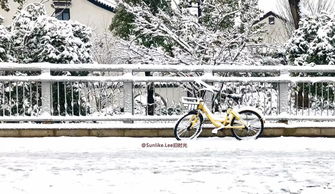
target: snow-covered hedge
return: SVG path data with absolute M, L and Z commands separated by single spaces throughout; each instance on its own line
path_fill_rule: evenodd
M 15 18 L 11 29 L 13 46 L 11 47 L 12 54 L 16 62 L 23 63 L 41 62 L 60 63 L 92 63 L 90 36 L 91 38 L 91 29 L 79 23 L 70 21 L 61 21 L 56 19 L 56 18 L 45 15 L 45 11 L 43 5 L 39 4 L 30 4 L 27 8 L 21 11 Z
M 39 3 L 32 3 L 20 11 L 15 17 L 9 31 L 4 27 L 0 25 L 0 62 L 34 63 L 39 62 L 70 64 L 79 63 L 77 64 L 93 63 L 93 58 L 91 52 L 91 29 L 77 22 L 67 21 L 60 21 L 53 17 L 47 16 L 43 5 Z M 4 102 L 0 109 L 0 115 L 38 115 L 40 112 L 40 106 L 41 97 L 38 91 L 38 83 L 21 82 L 19 83 L 0 83 L 0 87 L 4 89 L 0 93 L 0 101 Z M 53 114 L 65 115 L 68 107 L 75 115 L 82 114 L 87 111 L 82 108 L 81 104 L 84 104 L 85 99 L 80 96 L 80 90 L 83 86 L 77 83 L 59 83 L 53 83 L 53 98 L 55 98 Z M 18 76 L 33 75 L 35 72 L 9 72 Z M 52 74 L 73 75 L 79 75 L 76 72 L 52 72 Z M 71 88 L 72 92 L 65 93 L 64 88 Z M 57 89 L 63 91 L 60 96 L 57 92 Z M 70 105 L 65 108 L 66 100 Z M 82 72 L 80 75 L 87 75 L 87 72 Z M 55 102 L 64 105 L 60 107 Z M 76 101 L 76 103 L 70 104 L 71 101 Z M 30 98 L 30 103 L 26 100 Z
M 316 64 L 325 64 L 334 65 L 335 63 L 335 20 L 334 15 L 324 14 L 320 14 L 320 15 L 302 18 L 300 24 L 299 29 L 296 30 L 286 46 L 289 60 L 295 65 Z

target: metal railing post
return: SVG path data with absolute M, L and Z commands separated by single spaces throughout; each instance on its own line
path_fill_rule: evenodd
M 288 114 L 289 102 L 290 93 L 289 95 L 289 83 L 287 82 L 282 82 L 280 83 L 279 84 L 279 97 L 278 102 L 279 114 L 285 116 L 289 115 Z M 284 70 L 280 71 L 280 77 L 285 78 L 289 77 L 290 76 L 288 71 L 287 70 Z M 285 121 L 280 121 L 287 123 L 286 119 Z
M 204 97 L 204 101 L 207 106 L 207 108 L 208 106 L 210 110 L 212 110 L 213 104 L 213 93 L 209 92 L 206 92 L 205 96 Z M 213 71 L 209 69 L 205 69 L 204 72 L 204 76 L 205 80 L 206 78 L 210 78 L 213 77 Z M 207 84 L 212 85 L 214 84 L 212 83 L 206 82 Z
M 129 115 L 134 115 L 134 99 L 133 86 L 133 82 L 131 81 L 127 81 L 129 82 L 124 82 L 124 96 L 123 100 L 124 104 L 124 110 L 125 114 L 131 116 Z M 132 70 L 128 69 L 129 70 L 124 70 L 124 75 L 127 76 L 133 76 L 133 74 Z M 132 123 L 134 121 L 125 121 L 128 123 Z
M 51 114 L 51 97 L 52 93 L 51 88 L 51 82 L 49 81 L 42 81 L 41 84 L 41 95 L 42 111 L 42 115 L 46 116 L 50 116 Z M 41 71 L 41 76 L 44 77 L 50 77 L 50 69 L 48 68 L 43 68 Z

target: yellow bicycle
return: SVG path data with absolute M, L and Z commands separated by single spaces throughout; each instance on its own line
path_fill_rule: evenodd
M 202 125 L 204 121 L 203 113 L 207 117 L 211 124 L 215 126 L 211 133 L 216 134 L 220 130 L 231 130 L 234 137 L 239 140 L 250 139 L 257 139 L 262 133 L 264 129 L 264 120 L 261 114 L 251 108 L 247 108 L 242 110 L 236 111 L 230 107 L 226 110 L 225 116 L 221 119 L 216 118 L 206 105 L 203 99 L 201 98 L 182 97 L 182 103 L 188 106 L 191 110 L 186 114 L 179 119 L 176 124 L 174 128 L 174 135 L 177 140 L 190 139 L 196 138 L 201 134 L 202 130 Z M 214 93 L 216 97 L 219 95 L 223 95 L 227 98 L 236 98 L 236 96 L 229 94 L 225 94 L 221 92 L 213 86 L 211 86 L 200 80 L 199 83 L 205 87 L 203 90 L 209 91 Z

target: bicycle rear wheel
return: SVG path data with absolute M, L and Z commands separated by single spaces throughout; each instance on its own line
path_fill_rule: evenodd
M 235 118 L 232 119 L 232 126 L 244 126 L 243 128 L 233 129 L 232 128 L 232 133 L 235 138 L 239 140 L 252 139 L 257 139 L 262 133 L 264 129 L 264 122 L 262 118 L 257 112 L 250 110 L 243 110 L 239 112 L 240 117 L 240 121 Z
M 191 139 L 195 138 L 199 136 L 201 132 L 203 120 L 203 118 L 202 114 L 195 110 L 193 111 L 191 111 L 179 119 L 176 124 L 174 130 L 174 135 L 177 140 L 190 139 Z

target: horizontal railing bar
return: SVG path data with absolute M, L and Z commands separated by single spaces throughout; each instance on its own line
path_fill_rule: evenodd
M 177 116 L 131 116 L 115 115 L 113 116 L 28 116 L 4 116 L 0 117 L 0 121 L 7 122 L 16 122 L 20 121 L 24 122 L 33 121 L 47 122 L 58 121 L 175 121 L 179 119 L 181 115 Z
M 25 82 L 80 82 L 191 82 L 199 80 L 211 82 L 260 82 L 283 83 L 296 83 L 310 83 L 331 82 L 335 82 L 335 77 L 280 77 L 217 77 L 213 76 L 197 77 L 160 77 L 132 76 L 47 76 L 0 76 L 0 81 L 9 81 L 16 82 L 14 81 Z
M 29 116 L 31 117 L 25 116 L 1 116 L 0 121 L 5 122 L 23 122 L 36 121 L 44 122 L 63 121 L 121 121 L 125 122 L 134 121 L 176 121 L 181 117 L 181 115 L 167 116 L 140 116 L 114 115 L 112 116 Z M 335 121 L 335 116 L 296 116 L 292 115 L 284 116 L 279 115 L 277 116 L 264 116 L 265 121 L 278 121 L 282 120 L 293 121 L 301 120 L 306 121 Z
M 279 72 L 283 71 L 292 72 L 303 72 L 307 73 L 314 72 L 335 72 L 335 66 L 329 65 L 303 66 L 257 66 L 235 65 L 229 65 L 225 64 L 214 66 L 194 66 L 178 65 L 140 64 L 77 64 L 62 64 L 36 63 L 27 64 L 7 63 L 0 63 L 0 71 L 39 71 L 43 69 L 49 69 L 52 71 L 114 71 L 121 72 L 126 70 L 130 70 L 136 72 L 144 72 L 148 71 L 159 72 L 203 72 L 207 71 L 218 72 Z
M 42 130 L 69 130 L 67 129 L 74 130 L 80 130 L 84 129 L 93 130 L 128 129 L 171 129 L 171 131 L 174 127 L 174 123 L 164 123 L 164 125 L 161 123 L 140 123 L 140 126 L 135 124 L 121 123 L 116 123 L 112 125 L 109 123 L 62 123 L 58 123 L 48 124 L 44 123 L 40 124 L 34 123 L 25 123 L 22 125 L 17 125 L 17 123 L 5 123 L 1 125 L 1 130 Z M 265 130 L 270 129 L 280 129 L 301 128 L 320 128 L 332 130 L 334 129 L 335 123 L 331 122 L 324 123 L 321 127 L 319 122 L 310 122 L 306 123 L 296 123 L 292 124 L 276 123 L 264 123 Z M 211 128 L 207 124 L 202 127 L 206 128 Z

